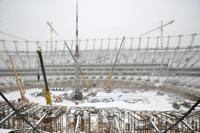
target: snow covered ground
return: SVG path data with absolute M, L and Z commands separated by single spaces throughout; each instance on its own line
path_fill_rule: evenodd
M 169 103 L 168 99 L 170 98 L 166 95 L 162 96 L 159 95 L 158 96 L 156 91 L 140 92 L 138 91 L 134 92 L 124 93 L 119 91 L 115 91 L 111 93 L 109 93 L 101 92 L 97 93 L 96 97 L 91 97 L 89 98 L 91 102 L 91 99 L 98 99 L 100 101 L 96 103 L 94 103 L 86 102 L 81 105 L 88 106 L 92 105 L 90 104 L 99 108 L 112 107 L 116 107 L 123 108 L 131 110 L 158 110 L 160 111 L 173 110 L 171 103 Z M 110 100 L 110 101 L 114 100 L 112 101 L 114 102 L 108 102 L 109 98 Z
M 0 133 L 8 133 L 12 131 L 11 129 L 0 129 Z
M 174 110 L 172 106 L 173 97 L 166 95 L 159 95 L 158 96 L 157 91 L 147 91 L 141 92 L 143 91 L 138 91 L 132 92 L 134 91 L 124 92 L 119 90 L 115 90 L 110 93 L 107 93 L 103 91 L 101 91 L 103 89 L 98 89 L 101 90 L 97 92 L 96 96 L 88 96 L 87 99 L 86 99 L 82 101 L 75 105 L 75 101 L 69 100 L 65 100 L 64 98 L 63 102 L 55 102 L 53 99 L 53 105 L 63 105 L 68 107 L 75 106 L 94 106 L 98 108 L 115 107 L 138 111 L 140 110 L 157 111 L 165 111 Z M 41 96 L 37 97 L 30 95 L 33 93 L 41 92 L 41 90 L 39 89 L 29 89 L 27 90 L 26 91 L 26 97 L 32 102 L 38 103 L 42 105 L 46 105 L 45 98 Z M 20 95 L 19 91 L 14 91 L 9 93 L 5 93 L 5 96 L 10 100 L 17 100 L 20 96 Z M 64 93 L 68 93 L 68 94 L 72 93 L 72 89 L 66 89 L 63 91 L 51 91 L 52 95 L 52 96 L 56 96 L 61 95 Z M 3 99 L 1 98 L 0 98 L 1 101 Z

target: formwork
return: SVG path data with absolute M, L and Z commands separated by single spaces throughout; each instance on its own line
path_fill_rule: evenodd
M 42 108 L 47 112 L 47 113 L 40 125 L 41 125 L 41 130 L 49 132 L 63 132 L 63 119 L 64 111 L 64 107 L 60 106 L 53 106 L 49 108 L 45 107 Z
M 13 102 L 14 107 L 19 111 L 20 115 L 19 115 L 14 111 L 5 103 L 1 102 L 0 105 L 0 128 L 7 129 L 18 129 L 29 132 L 32 132 L 33 130 L 27 123 L 24 119 L 28 120 L 34 127 L 41 131 L 54 132 L 63 132 L 63 123 L 64 107 L 58 106 L 41 106 L 37 104 L 31 103 L 23 107 L 22 107 L 18 104 Z
M 166 130 L 180 118 L 185 114 L 185 112 L 177 111 L 135 111 L 123 109 L 115 108 L 106 108 L 84 107 L 72 107 L 68 109 L 64 106 L 42 106 L 34 103 L 30 103 L 22 107 L 17 102 L 11 101 L 12 105 L 20 112 L 20 116 L 14 111 L 4 102 L 0 102 L 0 128 L 5 129 L 14 129 L 19 131 L 17 132 L 34 132 L 34 130 L 24 119 L 28 120 L 34 127 L 41 132 L 58 133 L 58 132 L 63 133 L 73 133 L 73 132 L 77 133 L 81 132 L 88 133 L 160 133 Z M 167 133 L 187 133 L 200 132 L 200 110 L 194 110 L 186 117 L 179 123 L 168 131 Z
M 71 107 L 66 113 L 66 131 L 67 133 L 76 132 L 81 132 L 90 133 L 96 131 L 97 131 L 96 119 L 94 118 L 97 118 L 96 109 L 93 107 L 82 107 L 84 108 L 78 107 Z
M 16 114 L 16 112 L 12 110 L 10 106 L 9 106 L 5 103 L 1 103 L 0 113 L 1 117 L 0 126 L 1 128 L 14 129 L 21 129 L 26 128 L 27 124 L 22 118 L 22 117 L 28 120 L 33 123 L 34 123 L 33 119 L 32 118 L 32 110 L 34 110 L 34 109 L 37 104 L 31 103 L 27 105 L 22 107 L 20 104 L 13 102 L 12 103 L 16 109 L 20 112 L 21 115 L 20 116 Z
M 163 132 L 167 129 L 173 124 L 182 116 L 184 115 L 184 112 L 170 111 L 165 111 L 161 112 L 157 111 L 133 111 L 121 109 L 113 108 L 96 109 L 93 113 L 89 113 L 84 110 L 79 108 L 80 109 L 73 108 L 73 110 L 69 110 L 66 114 L 66 116 L 68 124 L 66 125 L 66 129 L 67 133 L 72 132 L 83 132 L 87 133 L 91 132 L 106 133 L 159 133 Z M 174 127 L 170 129 L 167 133 L 186 133 L 199 132 L 200 123 L 200 112 L 199 110 L 195 110 L 187 117 Z M 82 119 L 85 113 L 88 115 L 89 120 L 87 119 Z M 95 116 L 96 120 L 96 121 L 92 122 L 91 118 Z M 91 123 L 86 127 L 88 128 L 84 128 L 87 122 Z

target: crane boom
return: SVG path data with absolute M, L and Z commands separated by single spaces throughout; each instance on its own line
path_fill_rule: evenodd
M 78 68 L 83 80 L 83 82 L 84 82 L 86 87 L 89 88 L 90 88 L 90 84 L 91 84 L 87 79 L 83 72 L 82 71 L 80 67 L 80 65 L 78 65 Z M 68 42 L 64 42 L 70 54 L 74 61 L 75 63 L 76 61 L 76 59 L 72 53 L 72 52 L 69 47 L 67 43 Z
M 123 37 L 121 43 L 120 48 L 118 50 L 117 57 L 116 55 L 115 61 L 113 65 L 110 73 L 107 79 L 106 84 L 107 89 L 111 89 L 109 88 L 112 86 L 112 82 L 111 78 L 112 80 L 112 75 L 117 62 L 118 57 L 122 47 L 123 43 L 125 39 L 125 37 Z
M 45 90 L 44 94 L 45 92 L 45 97 L 47 105 L 52 105 L 51 93 L 50 92 L 48 85 L 46 74 L 43 61 L 41 48 L 38 48 L 37 52 L 39 57 L 40 62 L 42 71 L 45 84 Z
M 66 42 L 64 42 L 68 50 L 74 61 L 75 63 L 76 61 L 76 60 L 69 47 Z M 82 70 L 81 69 L 79 65 L 78 68 L 81 74 L 83 74 Z
M 46 21 L 48 22 L 46 22 L 52 32 L 53 32 L 58 36 L 59 36 L 57 32 L 53 27 L 51 23 L 50 25 L 50 22 Z
M 174 23 L 176 21 L 172 20 L 171 21 L 167 22 L 169 23 L 163 24 L 162 25 L 155 28 L 151 30 L 140 35 L 140 36 L 144 36 L 150 33 L 159 29 L 161 29 L 170 24 Z
M 29 103 L 29 101 L 25 96 L 25 92 L 24 85 L 21 79 L 16 70 L 16 66 L 13 59 L 11 55 L 9 55 L 9 59 L 12 66 L 12 70 L 14 75 L 16 79 L 16 83 L 18 88 L 20 92 L 21 99 L 19 99 L 19 101 L 21 104 L 23 106 Z
M 114 68 L 116 65 L 118 57 L 122 47 L 123 43 L 125 39 L 125 37 L 123 37 L 121 43 L 120 47 L 117 54 L 116 58 L 111 71 L 111 74 L 113 74 Z

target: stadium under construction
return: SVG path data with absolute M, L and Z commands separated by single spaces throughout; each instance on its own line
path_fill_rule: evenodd
M 199 98 L 199 89 L 200 49 L 199 48 L 200 34 L 193 34 L 191 35 L 184 35 L 163 37 L 164 46 L 160 46 L 160 37 L 127 38 L 80 40 L 79 62 L 78 71 L 80 92 L 84 94 L 81 99 L 75 100 L 74 91 L 68 94 L 68 100 L 74 101 L 74 105 L 68 106 L 67 102 L 60 105 L 57 104 L 56 97 L 52 97 L 51 105 L 41 105 L 40 102 L 28 101 L 30 95 L 25 96 L 25 91 L 29 91 L 30 88 L 39 88 L 36 90 L 41 90 L 41 96 L 34 96 L 36 98 L 41 97 L 45 100 L 46 93 L 45 88 L 52 88 L 48 91 L 60 91 L 64 94 L 66 90 L 72 89 L 76 87 L 74 60 L 69 50 L 73 53 L 76 51 L 73 44 L 74 40 L 68 41 L 55 41 L 54 49 L 49 42 L 8 41 L 4 40 L 1 41 L 1 95 L 9 93 L 25 87 L 25 89 L 20 90 L 22 98 L 12 101 L 10 98 L 8 103 L 2 99 L 0 113 L 1 119 L 0 124 L 1 128 L 6 129 L 15 130 L 15 132 L 72 132 L 165 132 L 200 132 L 200 115 L 198 106 L 187 114 L 187 108 L 191 108 Z M 109 102 L 115 104 L 116 99 L 101 102 L 93 100 L 89 102 L 98 102 L 97 106 L 90 105 L 86 106 L 81 106 L 81 102 L 91 96 L 95 97 L 94 89 L 96 89 L 98 95 L 98 88 L 103 91 L 108 95 L 114 93 L 116 89 L 127 95 L 132 92 L 141 91 L 139 92 L 159 91 L 158 95 L 163 95 L 172 93 L 183 98 L 182 100 L 177 99 L 170 103 L 173 109 L 167 110 L 138 110 L 137 108 L 129 109 L 125 104 L 123 108 L 115 107 L 98 107 L 105 102 Z M 39 46 L 42 51 L 42 61 L 43 65 L 40 64 L 40 59 L 37 52 Z M 174 47 L 170 47 L 172 43 L 177 45 Z M 172 127 L 171 126 L 180 119 L 177 124 Z M 134 106 L 134 101 L 128 106 Z M 42 77 L 44 68 L 46 73 Z M 67 49 L 66 44 L 68 44 L 70 49 Z M 129 48 L 126 44 L 131 44 Z M 62 96 L 61 100 L 66 100 Z M 13 49 L 10 49 L 11 45 Z M 49 85 L 45 87 L 45 84 Z M 184 116 L 186 117 L 180 120 Z
M 163 27 L 173 24 L 174 20 L 164 23 L 162 21 L 160 26 L 137 37 L 100 38 L 90 39 L 80 39 L 78 35 L 78 1 L 76 4 L 76 38 L 73 40 L 54 40 L 53 35 L 57 36 L 58 34 L 51 22 L 46 22 L 50 30 L 51 36 L 49 41 L 31 41 L 9 34 L 0 32 L 18 39 L 13 41 L 13 40 L 0 39 L 0 132 L 29 133 L 114 133 L 196 133 L 200 132 L 200 91 L 200 33 L 181 35 L 163 36 Z M 161 31 L 159 36 L 149 36 L 147 35 L 155 30 Z

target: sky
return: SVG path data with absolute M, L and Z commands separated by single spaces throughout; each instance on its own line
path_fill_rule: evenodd
M 109 38 L 126 36 L 129 37 L 137 37 L 150 30 L 161 25 L 161 19 L 164 24 L 172 20 L 176 20 L 174 23 L 164 27 L 164 35 L 172 35 L 183 34 L 200 33 L 200 0 L 79 0 L 79 38 L 85 39 L 88 38 Z M 5 32 L 25 38 L 29 40 L 49 40 L 49 28 L 45 21 L 51 21 L 59 35 L 58 39 L 64 39 L 68 40 L 75 38 L 75 30 L 76 0 L 0 0 L 0 30 Z M 149 36 L 155 36 L 160 35 L 160 31 L 158 30 L 148 35 Z M 1 34 L 0 35 L 0 40 L 5 39 L 14 39 Z

